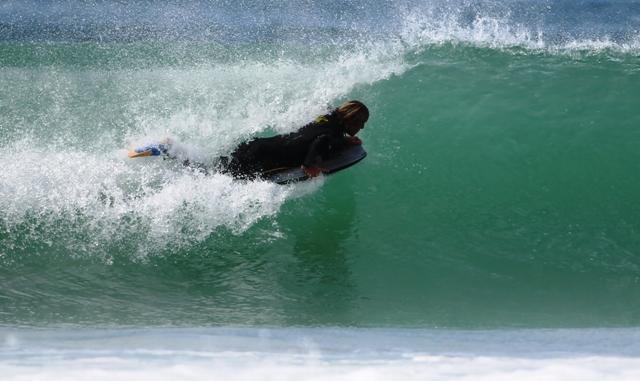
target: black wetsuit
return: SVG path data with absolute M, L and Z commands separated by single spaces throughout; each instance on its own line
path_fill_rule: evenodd
M 344 129 L 334 112 L 317 118 L 314 122 L 308 124 L 297 131 L 292 133 L 265 138 L 257 138 L 241 144 L 230 156 L 223 161 L 223 170 L 231 173 L 234 177 L 245 178 L 253 178 L 263 176 L 271 171 L 282 168 L 298 167 L 302 165 L 309 167 L 319 167 L 322 159 L 326 157 L 330 152 L 346 144 Z

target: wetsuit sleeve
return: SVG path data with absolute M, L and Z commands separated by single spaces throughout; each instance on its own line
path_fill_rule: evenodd
M 311 144 L 307 153 L 304 160 L 303 165 L 307 167 L 318 167 L 322 159 L 322 156 L 326 156 L 326 154 L 330 151 L 331 147 L 331 137 L 327 135 L 321 135 L 316 138 Z

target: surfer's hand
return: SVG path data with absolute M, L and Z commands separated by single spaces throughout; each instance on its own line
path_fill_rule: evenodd
M 322 168 L 318 167 L 308 167 L 303 165 L 302 168 L 305 173 L 308 177 L 313 178 L 319 176 L 322 172 Z
M 359 138 L 355 136 L 347 136 L 346 139 L 349 144 L 354 145 L 360 145 L 362 144 L 362 140 Z

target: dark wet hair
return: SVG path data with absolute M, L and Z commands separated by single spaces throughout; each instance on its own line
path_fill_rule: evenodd
M 342 120 L 348 120 L 358 116 L 363 116 L 363 122 L 368 121 L 369 117 L 369 111 L 367 107 L 361 102 L 356 100 L 352 100 L 345 102 L 341 105 L 335 110 L 336 115 Z

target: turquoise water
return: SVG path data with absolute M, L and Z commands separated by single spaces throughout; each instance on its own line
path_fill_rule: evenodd
M 638 6 L 637 2 L 591 2 L 578 9 L 564 2 L 495 4 L 427 6 L 410 2 L 398 7 L 382 2 L 380 14 L 367 12 L 360 24 L 349 22 L 357 5 L 269 7 L 247 3 L 255 19 L 238 19 L 236 5 L 194 3 L 178 12 L 161 5 L 144 12 L 109 2 L 74 9 L 47 4 L 29 19 L 21 5 L 12 2 L 1 12 L 0 76 L 0 324 L 11 326 L 324 326 L 449 328 L 562 327 L 634 327 L 640 323 L 640 208 L 638 203 L 640 158 Z M 177 140 L 185 155 L 205 160 L 230 152 L 236 144 L 257 134 L 291 132 L 328 108 L 353 97 L 366 103 L 373 114 L 362 135 L 369 157 L 350 170 L 308 183 L 289 186 L 236 181 L 219 173 L 208 177 L 165 160 L 128 160 L 123 149 L 169 136 Z M 94 17 L 97 11 L 111 15 L 103 25 Z

